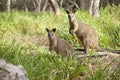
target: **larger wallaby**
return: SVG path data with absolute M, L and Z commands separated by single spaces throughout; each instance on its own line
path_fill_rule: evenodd
M 97 49 L 99 51 L 107 51 L 111 52 L 118 53 L 120 54 L 120 50 L 114 50 L 102 49 L 99 47 L 98 40 L 98 36 L 95 30 L 95 29 L 88 25 L 75 18 L 75 14 L 74 16 L 75 11 L 69 10 L 66 9 L 66 14 L 67 12 L 70 26 L 69 32 L 70 34 L 74 34 L 74 32 L 80 42 L 82 43 L 84 47 L 85 53 L 89 53 L 89 48 L 93 49 Z
M 67 53 L 71 53 L 71 55 L 74 51 L 74 49 L 70 43 L 69 43 L 65 40 L 59 38 L 55 35 L 56 29 L 54 28 L 51 30 L 50 31 L 47 27 L 46 29 L 47 33 L 48 33 L 49 43 L 49 48 L 50 52 L 52 49 L 55 50 L 56 53 L 58 53 L 62 54 L 63 57 L 66 57 Z

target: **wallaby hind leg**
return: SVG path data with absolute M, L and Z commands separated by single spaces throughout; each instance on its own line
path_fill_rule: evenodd
M 84 45 L 85 54 L 88 54 L 89 52 L 89 45 L 87 43 L 85 44 Z
M 50 42 L 49 51 L 52 51 L 54 47 Z
M 89 52 L 89 47 L 90 49 L 89 44 L 89 43 L 87 39 L 84 39 L 83 43 L 85 52 L 85 54 L 88 54 Z
M 85 54 L 88 54 L 89 52 L 89 46 L 87 45 L 86 44 L 84 48 L 85 50 Z

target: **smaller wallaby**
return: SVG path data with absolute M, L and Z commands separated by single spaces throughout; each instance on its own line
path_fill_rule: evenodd
M 52 51 L 50 50 L 55 50 L 56 53 L 58 53 L 62 54 L 62 57 L 66 57 L 67 55 L 67 53 L 71 53 L 71 55 L 74 51 L 74 49 L 70 43 L 63 39 L 58 38 L 55 33 L 56 31 L 56 29 L 54 28 L 51 30 L 50 31 L 47 27 L 46 30 L 48 32 L 49 44 L 49 50 Z
M 95 30 L 95 29 L 88 25 L 84 23 L 77 19 L 76 18 L 74 14 L 75 12 L 75 10 L 67 10 L 66 8 L 66 12 L 68 15 L 69 22 L 70 26 L 69 33 L 73 35 L 75 32 L 75 34 L 77 37 L 80 43 L 81 42 L 82 43 L 84 47 L 85 53 L 89 53 L 89 48 L 93 49 L 97 49 L 97 51 L 106 51 L 115 53 L 119 53 L 120 55 L 120 50 L 116 50 L 102 49 L 99 47 L 98 40 L 98 36 Z

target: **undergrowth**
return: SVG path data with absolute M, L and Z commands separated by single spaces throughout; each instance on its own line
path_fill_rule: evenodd
M 7 36 L 5 36 L 6 32 L 11 32 L 14 36 L 15 34 L 24 35 L 28 35 L 32 36 L 34 35 L 38 35 L 42 37 L 43 41 L 47 38 L 45 29 L 46 27 L 51 28 L 57 28 L 57 36 L 58 36 L 68 41 L 73 45 L 76 47 L 80 46 L 76 40 L 76 37 L 69 34 L 69 25 L 67 17 L 67 15 L 63 9 L 61 11 L 61 16 L 59 17 L 55 16 L 53 13 L 49 12 L 34 13 L 32 12 L 27 13 L 15 11 L 13 11 L 9 14 L 5 13 L 0 13 L 0 58 L 3 58 L 12 63 L 16 65 L 18 64 L 22 64 L 28 72 L 28 76 L 30 80 L 72 80 L 76 79 L 87 80 L 101 80 L 110 79 L 114 80 L 118 78 L 120 73 L 120 67 L 116 68 L 116 70 L 111 73 L 108 73 L 107 69 L 101 68 L 99 61 L 95 63 L 98 67 L 97 71 L 93 69 L 90 67 L 90 59 L 83 59 L 77 60 L 76 58 L 72 58 L 69 56 L 63 59 L 60 55 L 58 55 L 54 52 L 50 53 L 47 47 L 39 45 L 24 43 L 26 42 L 21 42 L 17 41 L 13 38 L 12 40 L 7 39 Z M 113 7 L 108 6 L 105 10 L 101 9 L 101 15 L 99 18 L 95 19 L 88 14 L 87 12 L 77 11 L 76 13 L 76 17 L 80 20 L 90 25 L 95 28 L 99 36 L 99 43 L 101 47 L 109 48 L 114 49 L 120 49 L 120 14 L 120 6 L 118 7 L 115 6 Z M 109 68 L 109 64 L 104 67 Z

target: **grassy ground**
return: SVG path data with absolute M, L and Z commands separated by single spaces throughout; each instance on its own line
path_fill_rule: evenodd
M 61 10 L 62 12 L 60 17 L 56 17 L 51 11 L 51 13 L 47 12 L 35 13 L 30 13 L 32 12 L 27 13 L 15 11 L 13 11 L 9 14 L 5 13 L 0 13 L 0 58 L 3 58 L 12 63 L 16 65 L 18 64 L 22 64 L 24 66 L 28 73 L 28 77 L 32 80 L 71 80 L 69 79 L 75 80 L 79 79 L 84 80 L 119 80 L 120 78 L 120 66 L 119 68 L 120 62 L 120 56 L 115 54 L 109 53 L 105 53 L 109 55 L 106 57 L 90 59 L 86 58 L 78 60 L 75 57 L 74 59 L 69 56 L 64 59 L 59 55 L 58 55 L 54 52 L 50 53 L 48 50 L 48 44 L 47 33 L 45 30 L 46 26 L 48 28 L 57 28 L 57 35 L 71 43 L 74 47 L 78 47 L 80 46 L 76 40 L 76 37 L 69 34 L 69 25 L 67 17 L 67 15 L 64 10 Z M 105 10 L 101 9 L 101 16 L 97 19 L 95 19 L 88 14 L 87 12 L 77 11 L 75 15 L 80 20 L 87 23 L 88 24 L 95 28 L 99 36 L 99 43 L 101 47 L 109 48 L 112 49 L 116 49 L 120 50 L 120 6 L 118 7 L 115 6 L 113 7 L 108 6 Z M 91 54 L 96 54 L 96 52 L 91 52 Z

